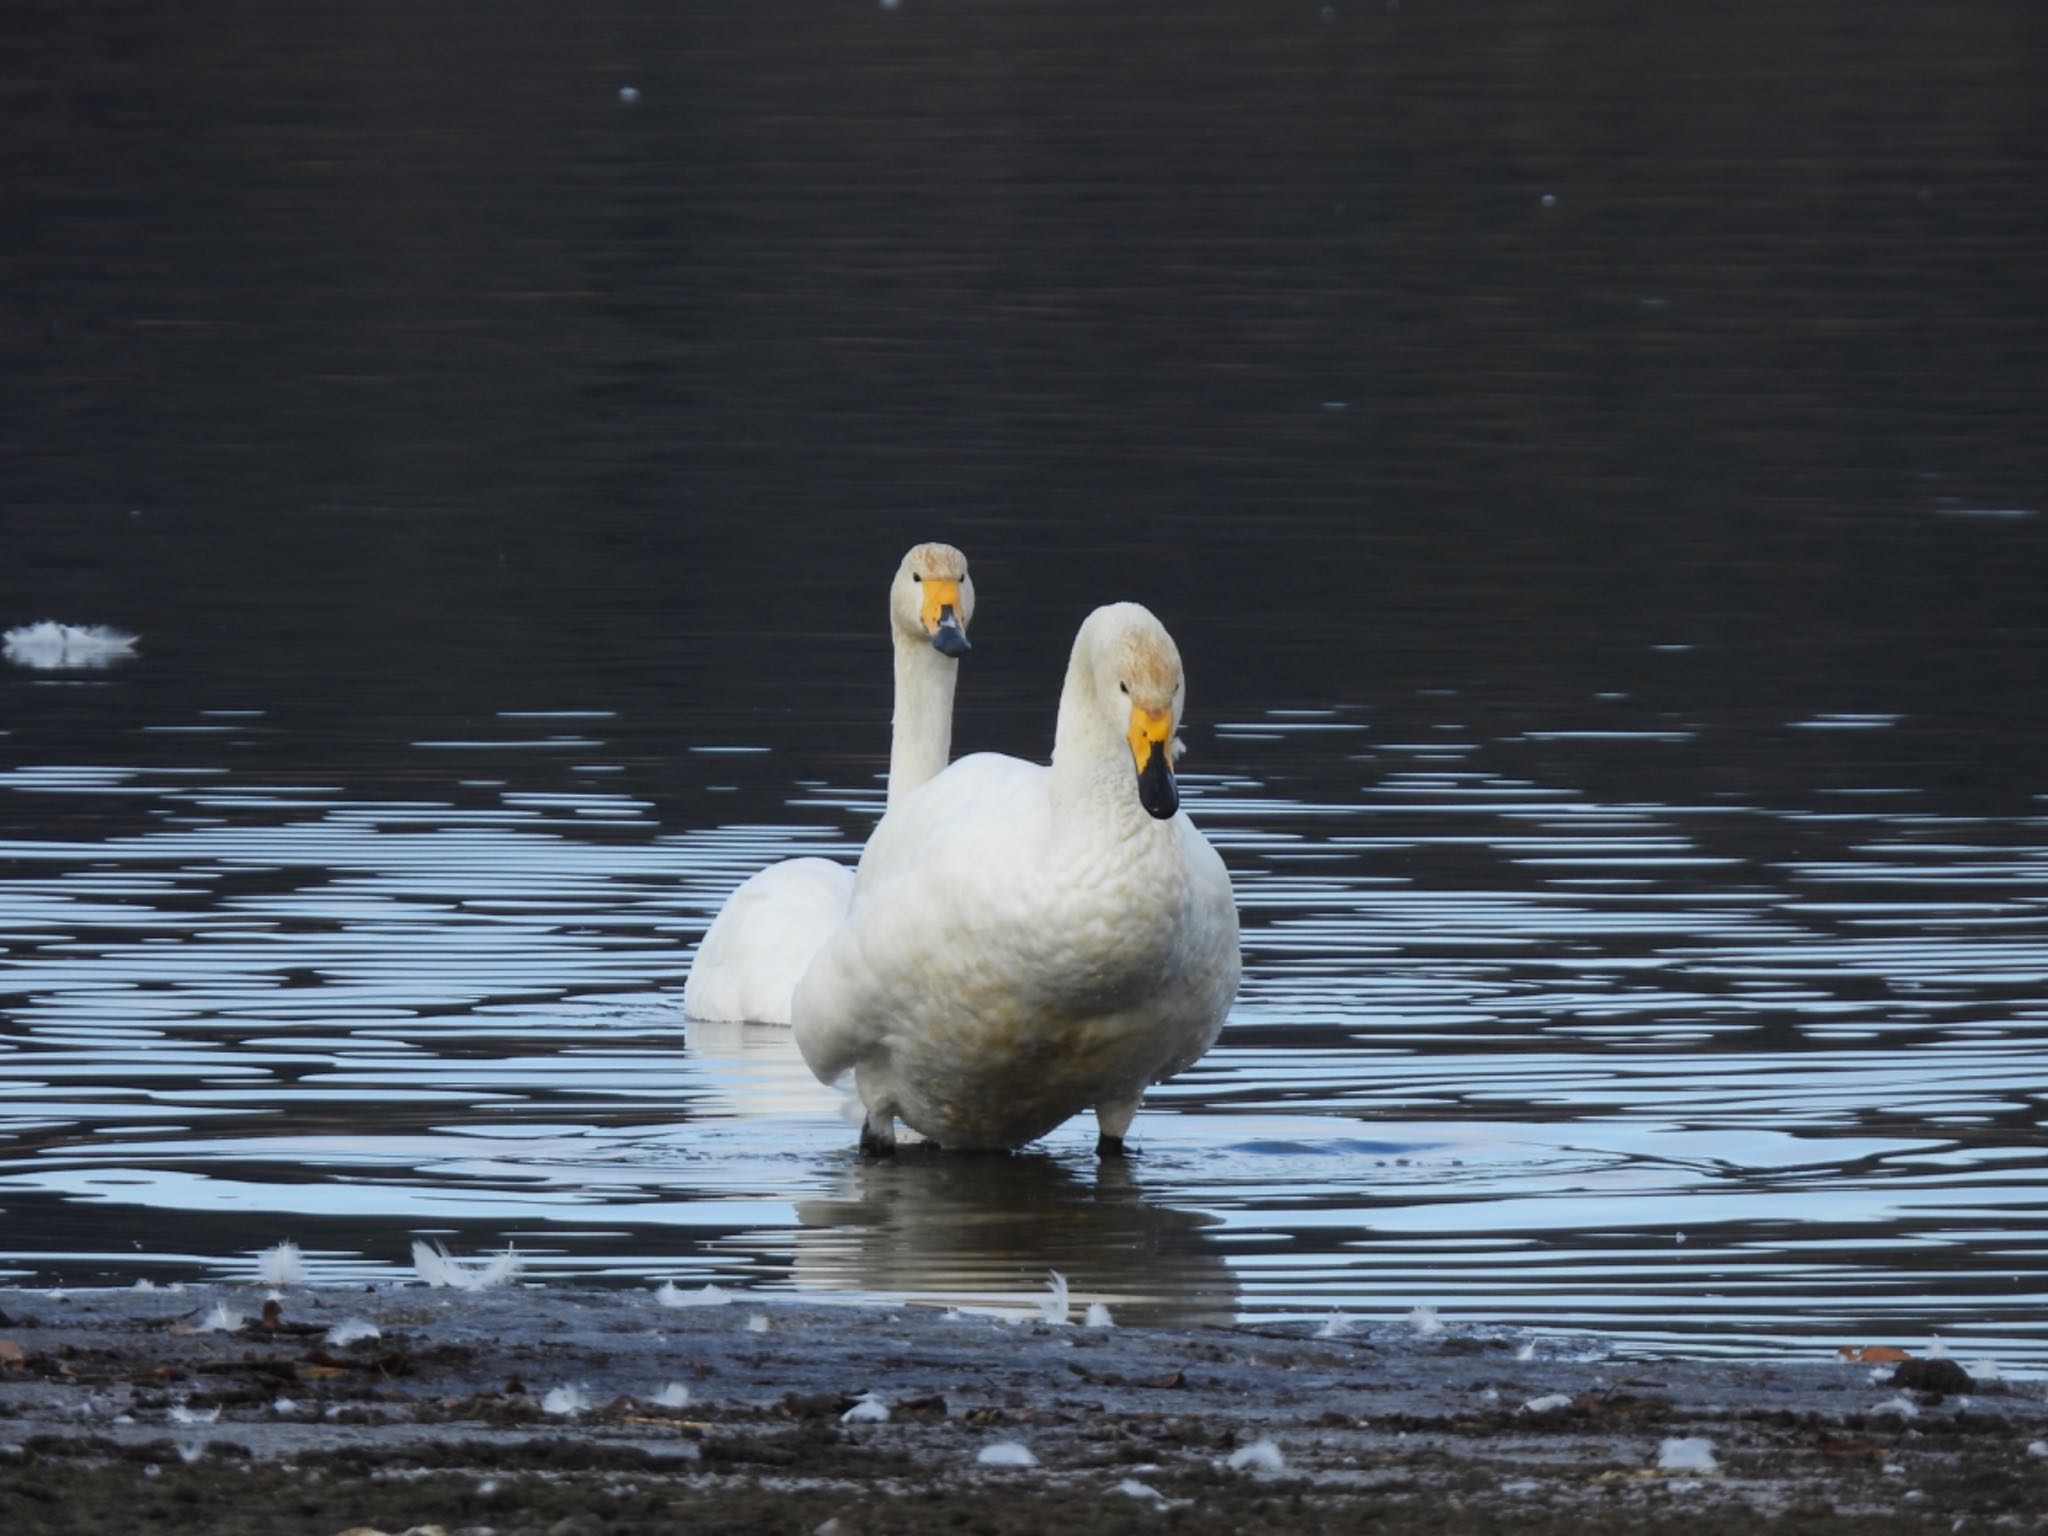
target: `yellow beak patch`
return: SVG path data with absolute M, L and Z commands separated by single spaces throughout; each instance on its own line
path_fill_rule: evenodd
M 1172 731 L 1171 710 L 1149 710 L 1134 705 L 1131 709 L 1127 737 L 1137 770 L 1141 774 L 1145 771 L 1153 752 L 1167 753 Z
M 921 583 L 922 593 L 921 621 L 928 635 L 937 633 L 944 609 L 951 606 L 957 620 L 961 612 L 958 580 L 926 579 Z

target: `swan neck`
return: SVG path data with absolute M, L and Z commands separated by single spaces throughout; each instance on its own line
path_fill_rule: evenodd
M 896 631 L 893 636 L 895 692 L 892 740 L 886 802 L 892 807 L 938 774 L 949 761 L 952 718 L 959 662 L 940 654 L 927 641 Z
M 1140 830 L 1151 821 L 1139 802 L 1131 753 L 1123 736 L 1104 715 L 1095 695 L 1093 668 L 1077 644 L 1062 691 L 1053 753 L 1050 791 L 1055 809 L 1055 826 L 1070 830 L 1086 825 L 1096 830 L 1081 835 L 1101 839 L 1106 825 L 1121 834 Z

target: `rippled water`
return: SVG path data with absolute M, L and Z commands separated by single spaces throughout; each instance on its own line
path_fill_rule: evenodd
M 83 674 L 0 665 L 0 1271 L 30 1284 L 252 1273 L 254 1252 L 291 1236 L 325 1280 L 403 1275 L 413 1235 L 527 1253 L 534 1274 L 874 1295 L 1019 1297 L 1055 1268 L 1129 1320 L 1407 1315 L 1741 1354 L 1942 1336 L 2009 1369 L 2048 1369 L 2048 603 L 2047 204 L 2026 8 L 1982 0 L 1883 17 L 1847 0 L 1650 13 L 1623 0 L 1495 6 L 804 4 L 706 4 L 360 9 L 42 6 L 0 62 L 0 130 L 26 153 L 0 185 L 0 623 L 110 624 L 141 636 L 136 658 Z M 925 537 L 965 546 L 981 593 L 956 742 L 1039 756 L 1072 629 L 1096 602 L 1140 598 L 1173 627 L 1191 671 L 1189 806 L 1229 864 L 1244 916 L 1247 984 L 1217 1050 L 1147 1102 L 1130 1167 L 1098 1168 L 1084 1123 L 1015 1158 L 856 1160 L 851 1127 L 776 1030 L 684 1029 L 679 1000 L 690 946 L 738 878 L 790 854 L 853 855 L 880 806 L 887 710 L 881 590 L 902 548 Z
M 2048 1361 L 2042 1057 L 2048 1014 L 2048 815 L 1961 819 L 1915 809 L 1916 795 L 1878 783 L 1799 807 L 1611 799 L 1517 765 L 1564 733 L 1589 763 L 1714 748 L 1707 733 L 1629 727 L 1485 738 L 1447 697 L 1391 740 L 1366 708 L 1276 711 L 1204 732 L 1233 771 L 1190 778 L 1191 808 L 1227 856 L 1245 919 L 1249 980 L 1218 1050 L 1147 1102 L 1131 1167 L 1098 1169 L 1084 1123 L 1011 1160 L 917 1155 L 864 1166 L 834 1094 L 811 1080 L 782 1029 L 684 1026 L 678 999 L 689 944 L 742 873 L 779 856 L 850 853 L 879 802 L 873 784 L 788 789 L 775 824 L 664 828 L 606 760 L 606 716 L 495 718 L 467 742 L 412 742 L 418 798 L 385 801 L 224 768 L 19 767 L 2 777 L 10 1035 L 0 1065 L 7 1262 L 24 1281 L 250 1272 L 253 1249 L 293 1236 L 325 1279 L 403 1273 L 411 1233 L 444 1232 L 469 1251 L 515 1242 L 537 1275 L 705 1281 L 807 1291 L 940 1297 L 1023 1295 L 1052 1267 L 1136 1320 L 1407 1312 L 1731 1351 L 1938 1333 L 2015 1366 Z M 776 780 L 780 755 L 727 753 L 717 771 Z M 210 747 L 265 727 L 254 715 L 225 717 Z M 1326 799 L 1276 791 L 1280 772 L 1324 784 Z M 132 831 L 66 838 L 113 817 Z

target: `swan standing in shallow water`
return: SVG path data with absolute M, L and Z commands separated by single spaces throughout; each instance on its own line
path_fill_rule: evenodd
M 1168 632 L 1144 607 L 1122 602 L 1091 613 L 1077 636 L 1060 702 L 1051 767 L 987 753 L 961 759 L 891 811 L 865 848 L 853 905 L 801 977 L 792 1008 L 797 1043 L 814 1074 L 829 1084 L 851 1071 L 865 1111 L 861 1148 L 877 1156 L 893 1149 L 896 1118 L 945 1148 L 1015 1149 L 1091 1106 L 1098 1117 L 1098 1153 L 1116 1156 L 1145 1089 L 1194 1063 L 1216 1039 L 1240 978 L 1238 919 L 1223 861 L 1180 810 L 1171 764 L 1185 695 L 1180 657 Z
M 854 870 L 823 857 L 780 862 L 755 874 L 732 893 L 698 947 L 685 985 L 684 1010 L 692 1018 L 722 1022 L 789 1023 L 792 993 L 817 949 L 846 916 L 854 888 Z M 949 545 L 928 542 L 906 553 L 891 584 L 889 604 L 894 652 L 895 708 L 885 817 L 947 765 L 959 657 L 966 654 L 975 594 L 963 553 Z

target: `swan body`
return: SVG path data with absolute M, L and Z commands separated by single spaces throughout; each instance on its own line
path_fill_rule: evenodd
M 1185 692 L 1178 652 L 1164 627 L 1144 608 L 1127 602 L 1096 610 L 1081 627 L 1068 668 L 1050 768 L 988 753 L 962 758 L 889 812 L 864 849 L 853 904 L 806 969 L 792 1000 L 796 1042 L 815 1075 L 831 1083 L 850 1071 L 865 1110 L 863 1149 L 887 1152 L 897 1118 L 944 1148 L 1014 1149 L 1093 1107 L 1104 1155 L 1116 1154 L 1145 1089 L 1194 1063 L 1216 1039 L 1240 978 L 1238 918 L 1222 859 L 1180 810 L 1170 767 Z
M 730 895 L 698 947 L 685 985 L 684 1011 L 691 1018 L 720 1022 L 790 1023 L 792 993 L 817 949 L 845 918 L 854 892 L 855 871 L 828 858 L 802 858 L 771 865 L 750 877 Z M 905 554 L 889 590 L 896 692 L 885 820 L 912 792 L 944 769 L 950 752 L 952 714 L 959 657 L 965 654 L 975 595 L 964 555 L 950 545 L 922 544 Z

